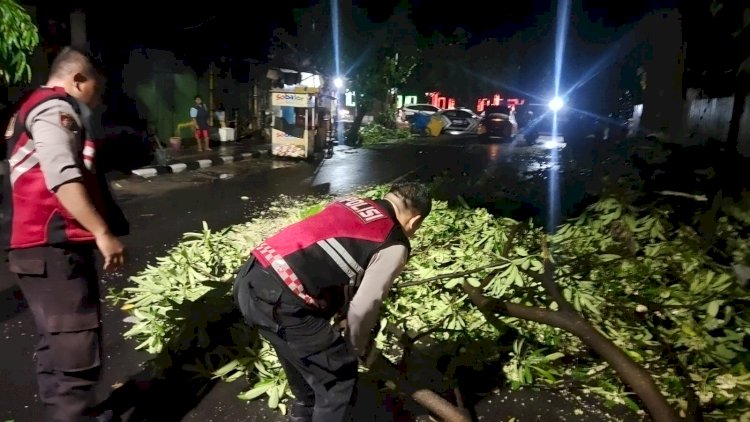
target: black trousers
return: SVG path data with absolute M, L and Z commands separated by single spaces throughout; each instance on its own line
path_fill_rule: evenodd
M 99 288 L 93 247 L 72 247 L 68 248 L 40 247 L 23 250 L 14 250 L 9 253 L 10 267 L 35 319 L 39 340 L 35 353 L 39 396 L 45 408 L 45 420 L 49 422 L 76 422 L 81 420 L 84 410 L 92 404 L 94 387 L 99 379 L 101 366 L 101 342 Z
M 262 336 L 272 344 L 287 376 L 290 388 L 297 400 L 290 410 L 290 416 L 296 421 L 329 422 L 342 422 L 350 420 L 357 379 L 358 363 L 356 356 L 349 343 L 331 324 L 330 319 L 316 313 L 310 309 L 273 275 L 251 260 L 240 271 L 234 285 L 235 300 L 247 323 L 256 326 Z

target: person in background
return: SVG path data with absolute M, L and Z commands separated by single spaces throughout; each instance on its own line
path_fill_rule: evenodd
M 432 203 L 427 187 L 416 183 L 401 183 L 393 186 L 383 200 L 349 197 L 336 200 L 321 212 L 286 228 L 267 239 L 254 249 L 250 260 L 241 268 L 235 281 L 233 292 L 235 301 L 248 324 L 257 326 L 261 335 L 272 344 L 283 367 L 296 401 L 290 405 L 290 422 L 342 422 L 350 419 L 358 372 L 358 360 L 367 356 L 379 318 L 380 308 L 394 281 L 404 268 L 410 252 L 409 237 L 413 235 L 431 211 Z M 337 314 L 346 319 L 343 332 L 332 325 L 331 320 Z
M 207 151 L 211 151 L 209 144 L 209 113 L 205 105 L 202 101 L 200 95 L 196 95 L 194 100 L 195 102 L 190 111 L 190 116 L 192 120 L 195 132 L 195 136 L 197 143 L 198 152 Z
M 223 103 L 219 103 L 219 104 L 215 113 L 215 118 L 219 125 L 219 127 L 223 128 L 226 127 L 226 111 L 224 107 Z
M 69 47 L 62 50 L 53 62 L 47 83 L 29 94 L 19 103 L 5 134 L 8 158 L 3 163 L 10 180 L 5 184 L 6 198 L 2 235 L 8 254 L 8 263 L 35 319 L 39 340 L 35 353 L 39 397 L 44 406 L 46 422 L 78 422 L 82 420 L 109 421 L 108 414 L 86 414 L 92 403 L 94 388 L 100 377 L 102 358 L 100 294 L 94 251 L 98 249 L 103 257 L 105 271 L 117 270 L 125 263 L 124 247 L 117 236 L 128 234 L 127 222 L 113 223 L 107 220 L 115 203 L 107 201 L 108 190 L 102 185 L 104 178 L 96 173 L 96 143 L 89 132 L 91 111 L 100 101 L 101 81 L 91 61 L 83 52 Z

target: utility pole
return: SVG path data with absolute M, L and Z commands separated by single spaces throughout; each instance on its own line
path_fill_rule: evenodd
M 213 127 L 214 121 L 214 88 L 215 84 L 214 77 L 214 63 L 212 59 L 209 66 L 209 125 Z

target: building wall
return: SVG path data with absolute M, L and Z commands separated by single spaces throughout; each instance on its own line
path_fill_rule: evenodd
M 709 138 L 726 141 L 730 124 L 734 102 L 734 97 L 725 98 L 696 99 L 689 102 L 687 109 L 688 138 L 687 142 L 692 143 Z M 741 154 L 750 157 L 750 96 L 745 101 L 744 111 L 741 117 L 738 144 L 738 149 Z
M 184 138 L 193 138 L 192 130 L 187 124 L 191 121 L 189 110 L 193 103 L 195 95 L 200 95 L 208 107 L 210 100 L 210 70 L 198 73 L 169 51 L 146 49 L 132 50 L 123 68 L 122 85 L 123 92 L 134 101 L 139 115 L 153 125 L 161 140 L 166 140 L 170 137 L 177 136 Z M 217 107 L 222 102 L 227 112 L 227 119 L 232 119 L 231 110 L 236 109 L 245 117 L 248 112 L 248 100 L 251 88 L 250 84 L 238 82 L 230 70 L 222 70 L 221 66 L 217 65 L 214 72 L 213 106 Z M 178 131 L 179 124 L 186 125 Z
M 705 142 L 710 139 L 726 141 L 729 129 L 734 101 L 733 96 L 723 98 L 691 99 L 686 101 L 685 110 L 686 136 L 679 142 L 684 145 L 697 145 Z M 738 151 L 746 157 L 750 157 L 750 95 L 745 102 L 744 112 L 741 117 L 738 141 Z M 640 127 L 640 121 L 642 105 L 638 104 L 634 108 L 632 135 L 637 133 Z

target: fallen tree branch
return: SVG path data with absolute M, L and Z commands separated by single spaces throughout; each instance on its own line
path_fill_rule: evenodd
M 515 304 L 485 297 L 479 289 L 463 282 L 463 288 L 477 308 L 484 312 L 509 316 L 540 323 L 562 329 L 578 337 L 585 344 L 598 354 L 616 371 L 623 382 L 629 385 L 644 403 L 653 420 L 663 422 L 675 422 L 681 420 L 661 393 L 648 372 L 634 361 L 610 340 L 604 336 L 587 321 L 577 313 L 568 311 L 553 311 L 548 309 Z
M 435 281 L 447 279 L 451 279 L 463 277 L 480 272 L 485 270 L 495 268 L 507 264 L 507 262 L 499 262 L 469 270 L 445 274 L 440 275 L 424 279 L 405 282 L 403 282 L 396 284 L 396 288 L 402 288 L 414 286 L 424 284 Z
M 707 202 L 708 198 L 704 195 L 698 195 L 681 192 L 665 190 L 663 191 L 658 191 L 655 193 L 665 196 L 673 196 L 686 198 L 694 200 L 700 202 Z
M 404 379 L 398 367 L 378 352 L 371 360 L 370 371 L 376 373 L 380 379 L 392 381 L 395 385 L 397 390 L 409 396 L 417 403 L 432 413 L 445 422 L 471 422 L 471 419 L 467 413 L 431 390 L 426 389 L 416 388 Z

